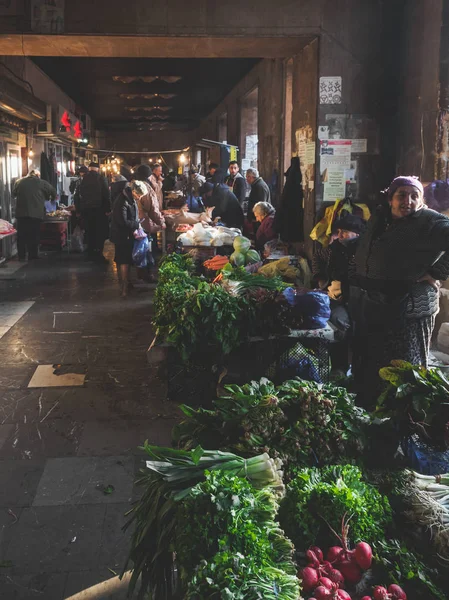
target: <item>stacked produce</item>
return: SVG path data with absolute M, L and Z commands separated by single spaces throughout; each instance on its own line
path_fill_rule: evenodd
M 242 267 L 246 265 L 256 263 L 260 261 L 260 257 L 259 253 L 255 250 L 251 250 L 251 242 L 248 238 L 241 236 L 237 236 L 233 241 L 234 252 L 232 254 L 230 258 L 232 264 L 238 267 Z
M 393 419 L 395 423 L 400 429 L 400 433 L 405 436 L 414 433 L 418 435 L 422 441 L 437 449 L 442 450 L 449 448 L 449 405 L 447 400 L 449 396 L 449 381 L 440 369 L 414 366 L 404 361 L 392 361 L 390 366 L 380 370 L 380 378 L 389 383 L 378 401 L 376 411 L 377 416 Z
M 148 591 L 154 600 L 179 597 L 194 598 L 214 598 L 214 586 L 225 584 L 241 591 L 241 598 L 270 598 L 268 590 L 276 589 L 280 600 L 294 600 L 299 597 L 299 585 L 292 560 L 293 547 L 275 522 L 277 499 L 283 492 L 281 462 L 272 460 L 267 454 L 247 460 L 233 454 L 217 451 L 207 452 L 199 447 L 190 452 L 154 447 L 146 443 L 142 449 L 151 457 L 136 484 L 146 487 L 142 498 L 129 513 L 131 517 L 126 526 L 134 525 L 129 561 L 133 562 L 133 572 L 129 588 L 133 591 L 141 575 L 143 591 Z M 196 589 L 209 589 L 209 595 L 196 595 Z M 181 590 L 189 595 L 177 596 Z
M 254 381 L 241 387 L 234 385 L 224 386 L 227 394 L 213 402 L 214 410 L 196 409 L 186 406 L 180 406 L 186 417 L 174 430 L 175 442 L 181 447 L 189 449 L 199 444 L 207 448 L 218 447 L 236 451 L 246 456 L 266 452 L 281 458 L 289 469 L 299 465 L 325 464 L 348 460 L 348 456 L 360 456 L 363 439 L 363 423 L 367 415 L 354 405 L 354 398 L 344 389 L 329 385 L 318 384 L 297 378 L 276 386 L 270 381 L 264 378 L 258 382 Z
M 211 246 L 220 247 L 224 245 L 231 245 L 236 237 L 240 235 L 240 230 L 221 226 L 219 227 L 211 227 L 204 223 L 196 223 L 193 228 L 182 234 L 178 237 L 178 243 L 184 246 Z

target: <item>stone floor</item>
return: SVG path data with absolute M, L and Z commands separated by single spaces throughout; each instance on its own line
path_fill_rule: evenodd
M 136 288 L 126 301 L 119 298 L 115 265 L 96 266 L 77 254 L 56 253 L 17 269 L 12 268 L 0 275 L 0 596 L 4 600 L 125 598 L 126 587 L 113 578 L 120 572 L 127 554 L 128 536 L 122 533 L 124 514 L 138 493 L 133 486 L 134 475 L 145 459 L 137 446 L 146 439 L 156 444 L 169 444 L 177 407 L 165 401 L 166 390 L 146 361 L 146 351 L 152 338 L 151 324 L 152 286 Z

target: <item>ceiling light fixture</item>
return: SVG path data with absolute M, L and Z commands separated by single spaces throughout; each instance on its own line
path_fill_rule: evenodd
M 0 103 L 0 107 L 9 112 L 16 113 L 16 110 L 12 107 L 6 104 L 2 103 Z

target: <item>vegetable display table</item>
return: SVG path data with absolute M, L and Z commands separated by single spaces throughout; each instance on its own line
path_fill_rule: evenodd
M 16 235 L 17 232 L 15 230 L 7 233 L 0 234 L 0 241 L 2 241 L 4 239 L 9 238 L 15 235 Z M 6 264 L 6 257 L 3 257 L 1 251 L 0 252 L 0 266 L 5 266 Z M 0 248 L 1 250 L 1 246 Z
M 212 348 L 205 348 L 201 358 L 186 364 L 181 360 L 177 351 L 171 344 L 153 341 L 147 352 L 148 363 L 154 366 L 163 366 L 167 384 L 167 399 L 190 404 L 209 404 L 216 395 L 217 385 L 230 382 L 240 384 L 256 378 L 266 377 L 275 382 L 279 382 L 297 376 L 325 383 L 329 380 L 330 372 L 329 344 L 334 342 L 334 330 L 329 323 L 325 328 L 313 330 L 294 330 L 284 336 L 271 336 L 267 339 L 260 337 L 252 337 L 228 355 L 217 357 Z

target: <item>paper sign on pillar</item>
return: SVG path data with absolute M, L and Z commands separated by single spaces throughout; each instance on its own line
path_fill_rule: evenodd
M 346 194 L 346 176 L 345 171 L 351 168 L 351 150 L 352 144 L 351 140 L 337 139 L 330 139 L 326 140 L 322 139 L 320 142 L 320 171 L 324 187 L 323 201 L 333 201 L 343 199 Z

